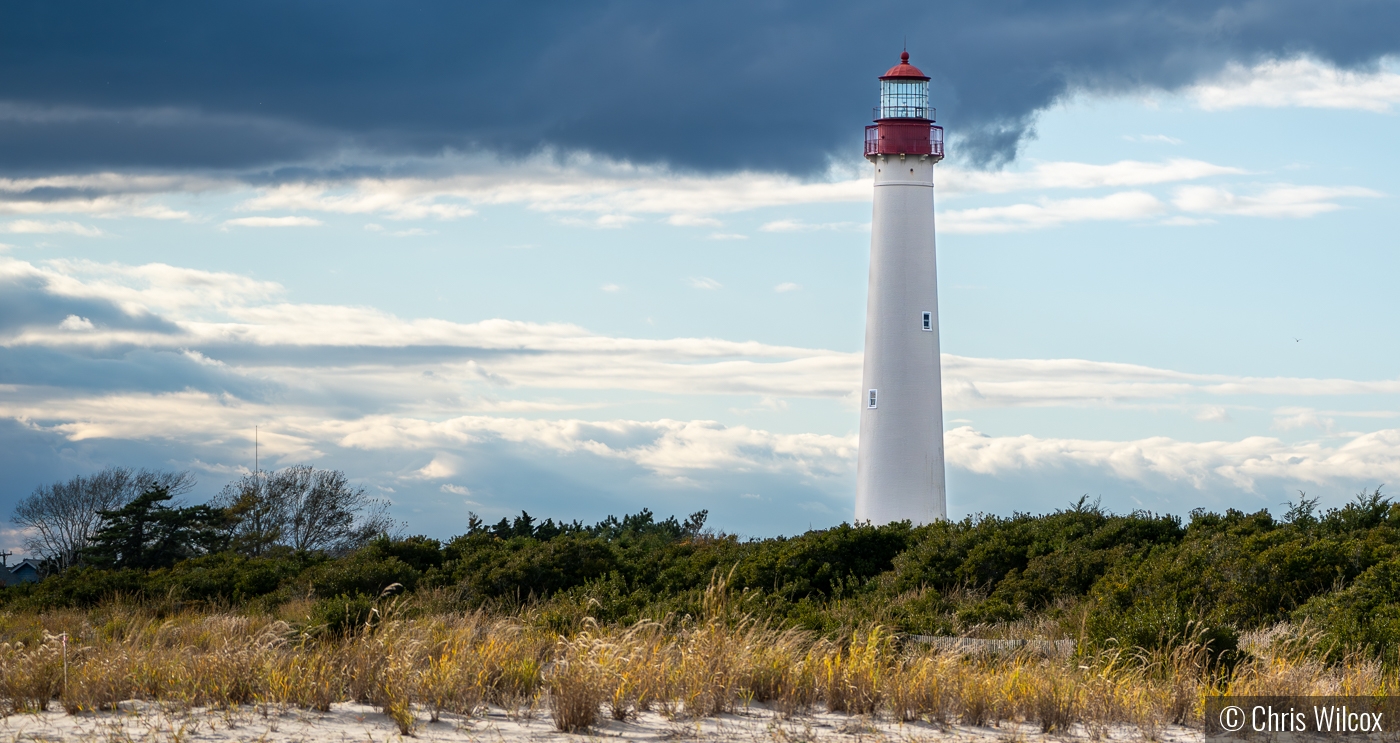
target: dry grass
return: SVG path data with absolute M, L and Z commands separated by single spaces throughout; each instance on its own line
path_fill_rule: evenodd
M 1103 737 L 1112 724 L 1135 724 L 1151 739 L 1164 724 L 1196 723 L 1208 694 L 1388 694 L 1400 686 L 1396 674 L 1367 658 L 1353 657 L 1340 664 L 1322 663 L 1316 639 L 1303 628 L 1281 626 L 1243 638 L 1250 657 L 1227 672 L 1210 670 L 1204 648 L 1189 641 L 1153 653 L 1108 649 L 1065 659 L 1022 654 L 965 656 L 902 643 L 883 626 L 861 627 L 833 640 L 744 618 L 716 594 L 701 619 L 677 618 L 625 627 L 586 626 L 570 636 L 553 635 L 525 617 L 479 613 L 403 618 L 390 611 L 343 638 L 306 635 L 279 618 L 189 611 L 160 616 L 136 606 L 24 615 L 0 614 L 0 714 L 33 712 L 57 701 L 70 712 L 115 708 L 123 700 L 142 699 L 188 706 L 286 705 L 324 711 L 338 701 L 375 704 L 407 734 L 423 715 L 435 722 L 443 712 L 474 715 L 486 705 L 524 711 L 546 702 L 558 729 L 575 732 L 593 726 L 601 713 L 621 720 L 655 708 L 675 718 L 703 717 L 759 703 L 783 716 L 798 715 L 821 704 L 832 711 L 947 724 L 986 725 L 1002 721 L 1035 723 L 1048 733 L 1080 725 L 1092 737 Z M 60 632 L 68 635 L 66 685 Z

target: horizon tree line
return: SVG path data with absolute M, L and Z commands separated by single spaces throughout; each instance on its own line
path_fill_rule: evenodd
M 98 472 L 40 486 L 16 505 L 11 521 L 25 534 L 23 546 L 51 572 L 60 572 L 79 565 L 146 568 L 164 566 L 178 560 L 228 550 L 256 558 L 276 549 L 344 554 L 396 529 L 386 501 L 369 496 L 362 487 L 353 486 L 343 471 L 296 465 L 279 470 L 246 474 L 224 486 L 216 496 L 204 504 L 188 505 L 180 498 L 194 488 L 196 478 L 188 471 L 168 471 L 109 466 Z

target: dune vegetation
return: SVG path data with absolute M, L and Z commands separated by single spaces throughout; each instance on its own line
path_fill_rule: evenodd
M 1400 510 L 1376 490 L 1339 509 L 1320 512 L 1305 498 L 1279 520 L 1264 512 L 1193 513 L 1188 521 L 1150 514 L 1113 515 L 1083 502 L 1045 516 L 982 517 L 918 527 L 845 525 L 789 538 L 742 539 L 704 529 L 704 513 L 658 521 L 648 512 L 587 526 L 519 517 L 489 526 L 472 517 L 465 534 L 444 543 L 423 537 L 380 537 L 341 553 L 262 545 L 255 551 L 228 546 L 157 567 L 77 564 L 36 583 L 0 589 L 0 712 L 104 710 L 134 698 L 189 706 L 284 705 L 322 711 L 344 700 L 374 704 L 406 731 L 442 714 L 473 715 L 489 707 L 528 714 L 549 712 L 560 731 L 585 730 L 603 715 L 622 720 L 649 710 L 684 719 L 755 707 L 797 717 L 813 709 L 969 726 L 1019 720 L 1052 732 L 1078 725 L 1092 735 L 1124 723 L 1150 733 L 1166 725 L 1198 723 L 1204 698 L 1213 694 L 1381 694 L 1400 686 L 1396 650 L 1400 625 Z M 930 637 L 1071 641 L 1063 654 L 1044 644 L 1015 649 L 950 649 Z

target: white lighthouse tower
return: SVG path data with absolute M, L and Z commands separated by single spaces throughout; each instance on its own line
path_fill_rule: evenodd
M 928 103 L 928 77 L 910 63 L 905 51 L 899 64 L 880 77 L 880 101 L 874 124 L 866 127 L 865 155 L 874 167 L 874 193 L 855 519 L 880 524 L 906 519 L 918 525 L 946 517 L 946 505 L 934 221 L 934 165 L 943 158 L 943 134 Z

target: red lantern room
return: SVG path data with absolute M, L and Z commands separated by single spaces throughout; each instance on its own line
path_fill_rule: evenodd
M 934 124 L 936 110 L 928 106 L 928 82 L 930 78 L 908 62 L 908 51 L 901 53 L 901 62 L 881 76 L 880 104 L 874 111 L 875 124 L 866 127 L 865 156 L 870 159 L 880 155 L 916 155 L 929 157 L 936 162 L 943 158 L 943 128 Z

